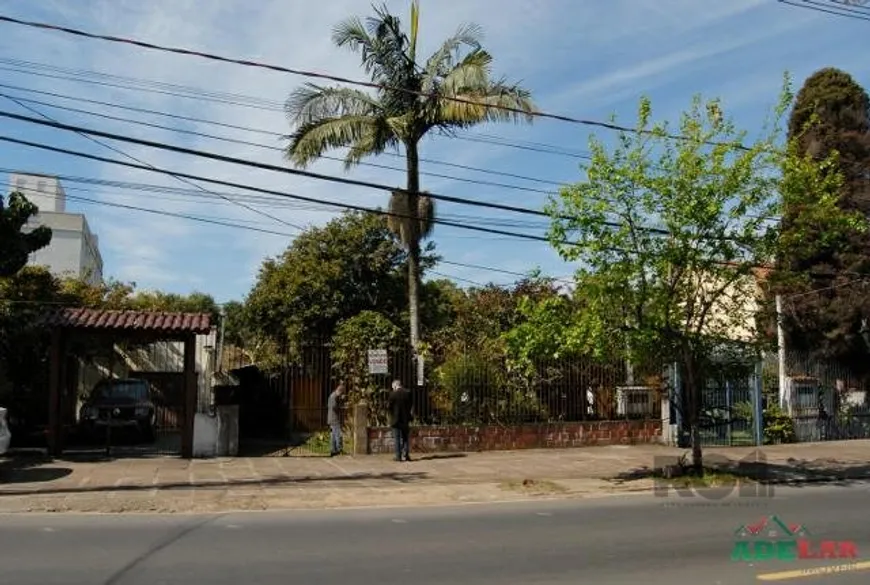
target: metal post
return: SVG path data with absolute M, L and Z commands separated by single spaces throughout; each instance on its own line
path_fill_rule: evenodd
M 731 380 L 725 380 L 725 395 L 726 403 L 727 421 L 728 423 L 726 428 L 727 438 L 727 443 L 729 446 L 733 446 L 733 428 L 732 407 Z
M 778 344 L 779 400 L 780 407 L 791 415 L 791 407 L 790 392 L 788 386 L 786 363 L 786 346 L 783 322 L 783 312 L 782 299 L 781 295 L 776 295 L 775 299 L 776 305 L 777 334 Z
M 752 392 L 754 432 L 756 446 L 763 446 L 764 442 L 763 431 L 763 401 L 762 397 L 763 389 L 763 361 L 759 360 L 756 364 L 755 371 L 753 378 L 753 392 Z

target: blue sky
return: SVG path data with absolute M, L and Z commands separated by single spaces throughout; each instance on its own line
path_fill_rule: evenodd
M 870 34 L 870 23 L 826 15 L 765 0 L 609 0 L 499 0 L 497 12 L 493 0 L 422 0 L 421 42 L 428 51 L 463 22 L 473 21 L 484 27 L 486 47 L 495 55 L 497 72 L 521 81 L 532 90 L 540 109 L 603 121 L 612 113 L 631 125 L 639 95 L 651 96 L 656 119 L 674 119 L 696 93 L 722 97 L 725 109 L 742 128 L 756 129 L 775 101 L 784 70 L 792 73 L 797 84 L 818 68 L 835 65 L 849 72 L 866 87 L 870 81 L 861 39 Z M 0 23 L 0 83 L 21 88 L 0 90 L 17 96 L 279 147 L 278 137 L 80 103 L 24 91 L 37 90 L 190 116 L 276 133 L 289 130 L 279 106 L 303 78 L 14 26 Z M 242 297 L 249 289 L 264 258 L 282 252 L 290 238 L 113 207 L 108 202 L 196 216 L 291 234 L 298 230 L 206 193 L 158 193 L 85 183 L 64 182 L 68 196 L 103 202 L 68 201 L 68 208 L 83 211 L 100 240 L 107 275 L 147 288 L 177 292 L 204 291 L 223 301 Z M 260 0 L 255 4 L 234 0 L 95 0 L 88 2 L 6 0 L 0 3 L 1 14 L 217 53 L 362 79 L 355 55 L 330 45 L 330 28 L 349 14 L 369 15 L 368 0 L 333 0 L 321 3 Z M 126 144 L 113 145 L 157 167 L 371 207 L 387 203 L 384 193 L 172 154 Z M 444 259 L 523 273 L 536 267 L 553 276 L 566 277 L 574 271 L 545 244 L 437 226 L 433 237 Z M 423 145 L 424 158 L 560 182 L 578 181 L 580 158 L 464 140 L 434 138 Z M 169 177 L 0 143 L 0 168 L 195 190 Z M 31 104 L 58 120 L 275 164 L 284 164 L 277 150 L 185 135 Z M 488 125 L 467 135 L 517 144 L 547 144 L 574 153 L 585 153 L 590 131 L 607 138 L 607 131 L 541 119 L 532 126 Z M 258 98 L 261 109 L 131 89 L 129 80 L 107 80 L 128 88 L 110 87 L 48 77 L 70 75 L 44 66 L 95 72 L 183 86 Z M 426 176 L 422 186 L 433 192 L 539 208 L 547 195 Z M 3 119 L 1 133 L 118 159 L 117 154 L 75 134 Z M 477 222 L 503 222 L 502 229 L 544 234 L 546 220 L 442 203 L 438 213 Z M 253 199 L 248 193 L 237 200 L 297 225 L 322 224 L 335 215 L 332 209 Z M 400 186 L 405 179 L 400 171 L 361 166 L 346 174 L 338 162 L 322 161 L 311 170 Z M 424 163 L 423 172 L 545 189 L 551 185 Z M 510 283 L 514 275 L 442 264 L 437 272 L 465 281 Z M 390 0 L 387 5 L 402 16 L 408 12 L 408 0 Z M 402 159 L 386 156 L 369 162 L 402 168 Z M 0 110 L 27 113 L 2 97 Z M 16 59 L 39 63 L 39 67 L 15 65 Z

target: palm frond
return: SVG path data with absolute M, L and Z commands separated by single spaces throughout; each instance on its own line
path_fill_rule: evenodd
M 420 9 L 419 4 L 419 0 L 412 0 L 411 7 L 411 16 L 409 46 L 409 58 L 411 62 L 416 63 L 416 52 L 419 29 L 419 13 Z
M 338 86 L 326 87 L 308 83 L 293 91 L 285 103 L 285 112 L 293 126 L 302 126 L 327 118 L 339 118 L 345 116 L 353 116 L 378 115 L 381 107 L 377 99 L 361 90 Z
M 454 97 L 470 93 L 481 93 L 486 92 L 491 83 L 490 77 L 492 61 L 492 56 L 486 50 L 478 49 L 467 54 L 462 61 L 452 68 L 442 80 L 439 85 L 440 92 L 443 96 Z
M 533 113 L 537 111 L 528 90 L 518 85 L 509 85 L 498 83 L 482 88 L 468 88 L 452 96 L 464 101 L 443 100 L 440 105 L 439 127 L 467 127 L 486 122 L 499 122 L 532 123 L 534 119 Z
M 447 76 L 455 65 L 460 50 L 464 47 L 470 48 L 472 53 L 480 50 L 483 34 L 482 28 L 478 25 L 470 23 L 460 26 L 454 34 L 443 42 L 441 46 L 427 61 L 424 67 L 424 86 L 434 87 L 438 79 Z
M 373 135 L 380 136 L 386 126 L 382 118 L 363 115 L 364 116 L 346 116 L 335 118 L 325 118 L 302 125 L 289 137 L 290 142 L 285 151 L 286 158 L 297 167 L 305 167 L 331 149 L 348 148 L 355 153 L 353 158 L 345 159 L 347 168 L 363 157 L 360 153 L 362 145 L 371 144 L 379 145 L 385 143 L 383 138 L 372 139 Z
M 360 162 L 362 159 L 385 152 L 389 148 L 397 148 L 400 142 L 400 138 L 393 130 L 388 119 L 382 117 L 372 118 L 371 129 L 367 132 L 348 149 L 345 158 L 345 167 L 346 169 Z
M 342 48 L 346 47 L 355 52 L 370 50 L 374 42 L 360 18 L 356 17 L 351 17 L 341 22 L 333 28 L 332 35 L 332 41 L 337 47 Z

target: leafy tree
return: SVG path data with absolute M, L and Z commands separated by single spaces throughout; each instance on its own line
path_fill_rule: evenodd
M 224 342 L 228 344 L 240 347 L 245 347 L 253 335 L 250 327 L 245 305 L 238 301 L 231 301 L 223 304 L 224 334 Z
M 566 296 L 555 295 L 541 299 L 523 298 L 516 309 L 521 321 L 503 335 L 511 361 L 527 368 L 532 366 L 536 359 L 558 359 L 565 356 L 577 356 L 588 355 L 598 358 L 603 358 L 610 354 L 614 348 L 595 345 L 593 341 L 599 342 L 608 339 L 602 330 L 587 331 L 587 327 L 603 327 L 603 322 L 582 319 L 583 314 L 577 302 Z
M 676 129 L 653 121 L 650 100 L 641 99 L 635 132 L 621 132 L 612 151 L 594 137 L 590 140 L 591 158 L 583 181 L 563 189 L 550 205 L 552 243 L 564 259 L 584 262 L 577 274 L 578 296 L 584 298 L 578 327 L 590 344 L 641 363 L 678 363 L 681 369 L 694 468 L 701 470 L 700 391 L 718 370 L 720 363 L 745 349 L 752 353 L 761 341 L 755 318 L 758 293 L 755 269 L 772 261 L 780 241 L 777 227 L 765 218 L 777 215 L 781 202 L 798 202 L 811 190 L 818 194 L 815 216 L 827 223 L 826 242 L 841 236 L 852 218 L 843 218 L 837 208 L 839 179 L 829 160 L 819 164 L 780 143 L 780 121 L 792 100 L 786 84 L 774 117 L 754 144 L 725 116 L 718 101 L 695 98 Z M 649 228 L 665 228 L 665 234 Z
M 817 249 L 813 255 L 803 254 L 801 248 L 784 248 L 778 259 L 779 285 L 776 289 L 785 299 L 784 327 L 789 347 L 807 352 L 820 358 L 833 359 L 859 372 L 870 373 L 870 363 L 867 359 L 868 348 L 862 336 L 862 325 L 870 315 L 870 298 L 862 281 L 870 272 L 870 236 L 864 229 L 854 229 L 845 242 Z M 802 151 L 818 159 L 825 159 L 836 153 L 837 165 L 833 170 L 842 176 L 839 205 L 844 210 L 870 217 L 870 96 L 849 74 L 837 69 L 825 68 L 811 75 L 798 93 L 789 121 L 789 137 L 794 140 Z M 813 240 L 824 226 L 812 227 L 813 199 L 810 192 L 804 205 L 788 205 L 783 210 L 783 232 L 795 232 Z
M 373 311 L 363 311 L 358 314 L 343 321 L 339 324 L 332 340 L 332 349 L 331 356 L 337 377 L 347 385 L 351 405 L 363 399 L 370 403 L 372 419 L 376 426 L 386 426 L 388 422 L 388 414 L 385 408 L 387 402 L 378 399 L 377 393 L 385 387 L 379 383 L 368 372 L 368 349 L 385 349 L 393 353 L 401 349 L 401 330 L 383 315 Z
M 505 354 L 502 335 L 519 323 L 523 317 L 518 310 L 524 299 L 536 301 L 557 296 L 558 291 L 553 281 L 545 278 L 531 277 L 520 281 L 512 287 L 501 287 L 493 284 L 458 292 L 454 297 L 452 312 L 454 316 L 452 323 L 438 332 L 434 340 L 442 352 L 461 353 L 472 348 L 494 357 L 501 357 Z
M 389 149 L 403 147 L 406 156 L 407 178 L 405 190 L 395 192 L 390 199 L 391 226 L 408 252 L 408 295 L 411 345 L 416 348 L 420 339 L 419 289 L 421 277 L 421 242 L 431 233 L 434 204 L 420 189 L 419 143 L 431 131 L 452 132 L 490 121 L 530 121 L 534 106 L 526 89 L 491 76 L 492 56 L 481 47 L 481 30 L 475 25 L 463 25 L 424 62 L 418 62 L 417 51 L 419 4 L 413 0 L 409 30 L 404 32 L 399 18 L 380 8 L 364 23 L 354 16 L 334 28 L 333 41 L 338 47 L 347 48 L 359 54 L 363 68 L 379 89 L 371 93 L 341 86 L 329 87 L 309 84 L 293 92 L 287 102 L 287 112 L 294 129 L 287 151 L 287 158 L 299 167 L 309 165 L 330 149 L 346 149 L 345 164 L 350 167 L 367 157 L 380 154 Z M 510 112 L 497 106 L 513 108 Z
M 45 421 L 48 379 L 47 355 L 48 339 L 46 330 L 38 324 L 47 307 L 64 305 L 66 300 L 61 292 L 58 280 L 43 268 L 26 266 L 10 276 L 0 279 L 0 404 L 10 409 L 16 420 L 16 426 L 22 425 L 28 429 Z
M 8 206 L 2 197 L 0 197 L 0 258 L 0 278 L 14 275 L 26 265 L 31 254 L 49 245 L 53 234 L 50 229 L 44 226 L 37 227 L 27 232 L 23 231 L 29 219 L 38 213 L 38 208 L 27 200 L 20 192 L 13 192 L 8 197 Z
M 193 292 L 187 295 L 182 295 L 174 293 L 166 293 L 159 291 L 138 291 L 130 299 L 131 308 L 139 310 L 173 312 L 200 313 L 206 313 L 210 315 L 213 323 L 217 323 L 220 317 L 220 309 L 212 296 L 201 292 Z
M 134 293 L 135 288 L 133 284 L 112 280 L 95 284 L 90 283 L 82 279 L 74 278 L 68 278 L 57 281 L 61 293 L 70 306 L 78 306 L 92 308 L 123 310 L 131 308 L 131 298 Z
M 399 322 L 405 301 L 403 281 L 406 254 L 388 228 L 383 216 L 359 213 L 347 213 L 321 227 L 308 230 L 295 239 L 281 257 L 265 261 L 254 286 L 246 300 L 246 312 L 252 332 L 279 341 L 293 342 L 312 337 L 327 340 L 332 336 L 338 323 L 365 310 L 379 311 L 392 321 Z M 434 262 L 434 256 L 426 255 L 425 262 Z

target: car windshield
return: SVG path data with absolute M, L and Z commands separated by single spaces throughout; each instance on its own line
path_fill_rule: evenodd
M 114 381 L 112 382 L 103 382 L 97 385 L 92 394 L 92 399 L 97 400 L 117 399 L 138 400 L 144 400 L 148 397 L 147 384 L 141 381 Z

